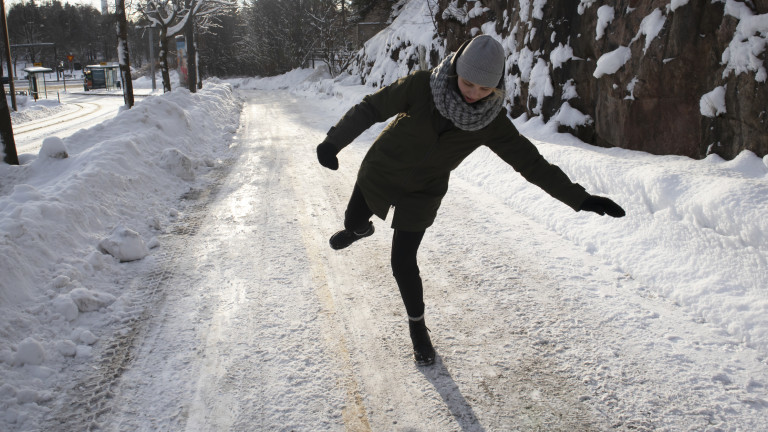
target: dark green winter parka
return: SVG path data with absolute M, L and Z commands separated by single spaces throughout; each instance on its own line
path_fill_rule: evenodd
M 396 116 L 376 139 L 361 164 L 357 181 L 369 207 L 378 218 L 385 219 L 391 206 L 396 207 L 391 227 L 406 231 L 422 231 L 433 224 L 442 199 L 447 191 L 451 171 L 481 145 L 485 145 L 510 165 L 528 181 L 538 186 L 555 198 L 577 211 L 588 195 L 583 187 L 572 182 L 560 168 L 547 162 L 530 141 L 519 133 L 503 109 L 489 125 L 477 131 L 465 131 L 455 127 L 437 111 L 430 90 L 430 71 L 418 71 L 364 98 L 362 102 L 350 109 L 328 133 L 326 140 L 341 150 L 372 125 Z

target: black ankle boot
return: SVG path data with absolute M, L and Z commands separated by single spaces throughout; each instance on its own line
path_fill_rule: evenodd
M 433 364 L 435 359 L 435 351 L 432 345 L 425 322 L 423 317 L 416 321 L 409 319 L 409 329 L 410 335 L 413 345 L 414 358 L 417 365 L 424 366 Z

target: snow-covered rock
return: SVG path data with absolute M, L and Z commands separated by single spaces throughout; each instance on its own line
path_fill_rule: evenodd
M 90 312 L 97 311 L 115 302 L 116 297 L 107 293 L 87 289 L 82 287 L 72 290 L 69 295 L 77 307 L 80 312 Z
M 117 226 L 112 232 L 110 236 L 102 240 L 98 246 L 101 251 L 115 257 L 121 262 L 126 262 L 139 260 L 149 255 L 149 250 L 140 234 L 134 230 L 121 226 Z

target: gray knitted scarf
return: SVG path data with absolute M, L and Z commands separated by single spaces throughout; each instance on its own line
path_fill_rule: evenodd
M 449 120 L 458 128 L 467 131 L 476 131 L 482 129 L 494 120 L 502 108 L 503 98 L 491 96 L 475 103 L 469 104 L 464 101 L 455 83 L 456 75 L 451 66 L 451 60 L 455 54 L 447 57 L 431 72 L 430 85 L 436 107 L 440 114 Z

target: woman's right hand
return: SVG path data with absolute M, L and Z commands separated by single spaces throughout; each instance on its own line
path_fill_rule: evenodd
M 317 146 L 317 155 L 319 163 L 323 166 L 332 170 L 337 170 L 339 166 L 338 160 L 336 156 L 339 151 L 334 145 L 326 141 L 325 141 Z

